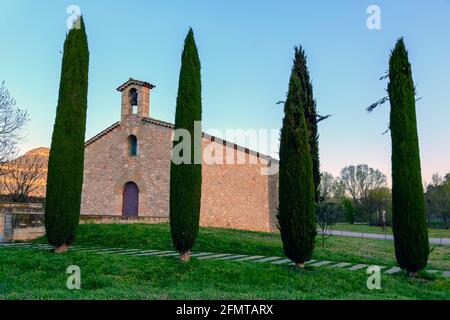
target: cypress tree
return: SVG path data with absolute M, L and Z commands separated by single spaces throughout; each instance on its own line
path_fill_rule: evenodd
M 72 28 L 67 35 L 64 45 L 58 103 L 52 137 L 48 166 L 46 198 L 45 203 L 45 223 L 46 233 L 49 243 L 56 247 L 55 252 L 64 252 L 74 240 L 79 222 L 81 195 L 83 178 L 84 154 L 84 146 L 87 104 L 89 56 L 88 43 L 83 18 L 80 16 L 80 29 Z
M 408 54 L 403 39 L 399 39 L 391 55 L 389 63 L 389 78 L 388 91 L 391 108 L 390 115 L 390 124 L 392 144 L 392 193 L 393 227 L 396 259 L 400 266 L 413 274 L 426 267 L 429 253 L 428 233 L 422 183 L 415 105 L 415 91 L 410 64 L 408 60 Z
M 318 122 L 318 116 L 316 108 L 316 102 L 313 96 L 313 89 L 307 65 L 307 57 L 303 48 L 300 46 L 294 48 L 295 52 L 294 61 L 294 71 L 300 81 L 301 89 L 301 103 L 303 107 L 307 126 L 309 133 L 309 141 L 313 172 L 315 198 L 316 204 L 319 200 L 320 172 L 319 145 Z
M 313 174 L 309 143 L 309 133 L 306 122 L 304 112 L 301 83 L 293 69 L 292 71 L 287 99 L 285 103 L 283 125 L 281 130 L 280 153 L 279 182 L 279 201 L 278 220 L 284 251 L 287 257 L 294 261 L 298 267 L 303 267 L 305 262 L 311 259 L 316 235 L 316 223 Z
M 184 129 L 188 131 L 191 137 L 190 146 L 190 163 L 175 164 L 173 160 L 171 164 L 170 181 L 170 222 L 172 239 L 174 246 L 179 253 L 181 261 L 189 261 L 190 257 L 190 251 L 194 244 L 198 234 L 201 199 L 202 168 L 201 163 L 195 163 L 195 153 L 201 151 L 201 138 L 194 137 L 194 123 L 201 120 L 202 114 L 200 62 L 192 28 L 190 29 L 185 40 L 182 56 L 179 84 L 176 106 L 175 126 L 174 129 Z

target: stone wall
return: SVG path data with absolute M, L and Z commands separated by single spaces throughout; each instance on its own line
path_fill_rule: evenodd
M 45 227 L 40 227 L 36 228 L 26 228 L 14 229 L 13 236 L 13 241 L 30 241 L 45 235 Z
M 169 177 L 171 150 L 170 140 L 171 134 L 171 129 L 143 122 L 137 117 L 129 117 L 122 124 L 93 143 L 86 146 L 85 153 L 85 164 L 81 210 L 82 214 L 97 215 L 107 215 L 122 216 L 122 207 L 123 187 L 127 182 L 132 181 L 136 183 L 139 189 L 139 212 L 141 216 L 168 217 L 169 193 Z M 138 145 L 137 155 L 133 157 L 129 155 L 128 137 L 132 134 L 137 137 Z
M 136 183 L 139 189 L 139 217 L 169 218 L 170 163 L 172 142 L 172 125 L 154 121 L 145 121 L 136 115 L 123 118 L 121 123 L 110 128 L 107 133 L 88 143 L 85 150 L 85 164 L 81 211 L 83 215 L 122 216 L 123 186 L 130 181 Z M 270 176 L 260 174 L 263 169 L 270 165 L 266 159 L 241 148 L 237 148 L 233 145 L 225 145 L 221 139 L 217 141 L 206 135 L 203 140 L 204 150 L 211 144 L 215 144 L 214 150 L 221 150 L 224 158 L 231 153 L 234 158 L 246 159 L 244 164 L 203 164 L 202 175 L 201 225 L 205 226 L 260 231 L 272 231 L 276 229 L 276 216 L 278 175 Z M 129 156 L 128 137 L 131 133 L 137 137 L 138 145 L 137 156 Z
M 38 215 L 42 215 L 42 204 L 26 203 L 0 203 L 0 237 L 4 241 L 8 242 L 13 241 L 25 241 L 34 239 L 45 234 L 45 230 L 42 226 L 38 227 L 26 226 L 15 227 L 14 224 L 18 215 L 32 215 L 30 216 Z
M 45 230 L 43 216 L 44 215 L 42 205 L 29 203 L 24 204 L 14 203 L 0 203 L 0 239 L 6 242 L 17 241 L 29 241 L 45 235 Z M 122 216 L 100 215 L 84 215 L 80 217 L 80 224 L 88 224 L 92 223 L 99 224 L 129 224 L 142 223 L 147 224 L 168 223 L 168 217 L 152 217 L 148 216 L 133 218 L 122 218 Z M 35 221 L 39 219 L 39 223 L 36 225 Z M 5 221 L 9 221 L 8 222 L 5 229 Z M 5 231 L 7 231 L 7 235 L 5 237 Z

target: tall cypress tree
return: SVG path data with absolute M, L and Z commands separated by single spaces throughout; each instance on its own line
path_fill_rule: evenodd
M 279 205 L 278 220 L 284 251 L 287 257 L 294 261 L 298 267 L 303 267 L 305 262 L 311 259 L 313 251 L 316 232 L 316 223 L 313 174 L 309 143 L 309 132 L 305 119 L 301 83 L 293 69 L 292 71 L 287 99 L 285 103 L 283 125 L 281 130 L 280 153 L 279 182 Z
M 426 267 L 429 253 L 428 233 L 422 183 L 415 105 L 415 90 L 407 51 L 403 39 L 399 39 L 391 55 L 389 63 L 389 78 L 388 91 L 391 108 L 390 117 L 390 124 L 392 144 L 392 173 L 393 229 L 395 244 L 395 252 L 397 261 L 401 267 L 413 273 Z
M 55 252 L 64 252 L 70 244 L 74 241 L 79 221 L 84 162 L 84 146 L 87 104 L 89 56 L 88 43 L 83 18 L 79 17 L 79 29 L 73 27 L 67 35 L 64 46 L 58 102 L 53 132 L 48 165 L 47 185 L 45 205 L 45 221 L 46 233 L 49 243 L 56 247 Z
M 309 141 L 313 172 L 315 196 L 315 201 L 319 202 L 320 170 L 319 147 L 318 120 L 318 116 L 316 108 L 316 102 L 313 95 L 313 89 L 307 65 L 307 57 L 303 48 L 300 46 L 295 48 L 294 64 L 293 69 L 295 73 L 300 81 L 301 89 L 301 104 L 304 110 L 305 118 L 309 133 Z
M 178 93 L 176 107 L 175 125 L 174 129 L 184 129 L 188 131 L 191 137 L 190 146 L 190 163 L 175 164 L 173 160 L 171 164 L 170 181 L 170 221 L 172 240 L 176 249 L 180 254 L 181 261 L 189 261 L 190 257 L 190 251 L 194 244 L 198 234 L 201 199 L 202 168 L 201 163 L 195 163 L 195 153 L 202 149 L 201 140 L 194 136 L 194 122 L 201 121 L 202 115 L 201 86 L 200 61 L 192 29 L 190 29 L 185 40 L 182 56 Z M 177 144 L 174 140 L 174 146 Z

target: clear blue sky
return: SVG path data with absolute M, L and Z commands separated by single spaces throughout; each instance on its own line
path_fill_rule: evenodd
M 39 146 L 49 146 L 56 107 L 63 45 L 66 33 L 67 7 L 72 4 L 79 5 L 85 18 L 91 52 L 87 139 L 119 119 L 120 115 L 120 95 L 114 89 L 130 77 L 151 82 L 157 86 L 152 92 L 151 117 L 172 122 L 174 118 L 175 102 L 183 41 L 189 26 L 193 26 L 202 63 L 204 128 L 251 128 L 280 129 L 282 117 L 282 106 L 275 103 L 285 98 L 291 65 L 294 45 L 301 44 L 306 49 L 319 113 L 335 115 L 320 125 L 320 145 L 322 168 L 336 175 L 343 166 L 363 162 L 380 169 L 390 177 L 390 135 L 380 135 L 388 127 L 388 104 L 369 115 L 364 107 L 385 95 L 386 81 L 377 80 L 387 69 L 389 54 L 398 37 L 404 36 L 410 55 L 418 95 L 424 98 L 416 104 L 424 181 L 430 181 L 432 172 L 438 171 L 442 173 L 450 171 L 450 0 L 416 1 L 398 0 L 394 1 L 362 0 L 329 1 L 269 0 L 188 1 L 182 0 L 161 1 L 40 0 L 2 0 L 0 8 L 0 76 L 19 104 L 28 110 L 31 117 L 22 151 Z M 375 4 L 381 8 L 382 30 L 367 30 L 367 6 Z

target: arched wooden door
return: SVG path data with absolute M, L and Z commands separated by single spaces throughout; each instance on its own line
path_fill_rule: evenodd
M 125 217 L 137 217 L 138 215 L 139 199 L 139 190 L 137 185 L 133 182 L 127 182 L 124 187 L 123 194 L 123 202 L 122 215 Z

